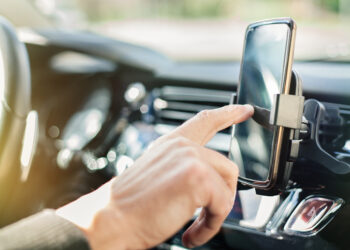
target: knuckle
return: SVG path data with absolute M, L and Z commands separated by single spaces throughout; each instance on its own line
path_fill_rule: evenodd
M 201 111 L 197 114 L 198 119 L 208 119 L 210 116 L 212 112 L 211 111 L 211 110 L 206 109 Z
M 187 174 L 192 175 L 196 175 L 200 172 L 201 172 L 200 162 L 198 160 L 191 158 L 189 159 L 187 159 L 187 166 L 186 170 Z
M 217 213 L 219 213 L 218 215 L 222 220 L 226 218 L 230 212 L 232 208 L 231 203 L 229 202 L 225 202 L 225 203 L 222 207 L 222 209 Z
M 231 201 L 232 201 L 232 197 L 227 195 L 223 195 L 220 200 L 219 202 L 221 203 L 219 212 L 218 210 L 217 212 L 217 216 L 222 219 L 225 219 L 228 215 L 232 209 L 233 205 Z
M 190 185 L 198 185 L 199 183 L 203 183 L 205 179 L 205 172 L 206 174 L 205 168 L 201 162 L 199 161 L 201 160 L 193 159 L 189 159 L 187 163 L 185 174 L 187 181 L 189 181 Z
M 232 209 L 233 204 L 229 201 L 227 202 L 226 203 L 226 204 L 223 209 L 223 216 L 226 218 L 228 214 L 229 214 Z
M 233 177 L 236 179 L 238 178 L 239 174 L 239 170 L 238 166 L 234 163 L 233 162 L 231 170 L 232 172 Z
M 185 138 L 181 136 L 178 136 L 174 138 L 172 142 L 173 145 L 177 147 L 184 147 L 188 145 L 188 140 Z
M 191 183 L 196 187 L 200 185 L 206 185 L 208 181 L 207 180 L 208 176 L 206 167 L 199 161 L 195 161 L 195 162 L 192 166 L 190 172 L 191 179 Z
M 200 153 L 199 153 L 197 148 L 193 145 L 191 143 L 189 140 L 183 137 L 177 137 L 179 138 L 175 138 L 171 146 L 176 150 L 175 157 L 177 157 L 179 160 L 184 161 L 182 160 L 200 159 Z
M 192 146 L 193 147 L 188 147 L 184 148 L 185 152 L 185 156 L 190 159 L 194 161 L 195 161 L 200 158 L 200 155 L 198 151 Z

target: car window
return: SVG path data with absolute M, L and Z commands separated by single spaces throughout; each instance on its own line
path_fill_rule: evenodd
M 350 1 L 344 0 L 288 0 L 284 1 L 274 0 L 253 0 L 249 1 L 239 0 L 117 0 L 27 0 L 39 10 L 43 15 L 52 20 L 59 26 L 91 30 L 114 38 L 123 40 L 155 49 L 173 58 L 180 60 L 239 60 L 242 51 L 244 30 L 248 23 L 259 20 L 285 16 L 290 16 L 295 20 L 298 26 L 296 46 L 296 59 L 303 60 L 311 60 L 329 58 L 345 59 L 349 57 L 350 49 L 350 32 L 346 32 L 350 26 Z

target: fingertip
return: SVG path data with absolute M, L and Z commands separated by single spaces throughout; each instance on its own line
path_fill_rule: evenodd
M 205 214 L 204 215 L 205 211 L 203 209 L 200 214 L 195 220 L 183 234 L 182 237 L 182 241 L 183 245 L 187 248 L 192 248 L 196 247 L 201 244 L 195 243 L 199 240 L 200 242 L 202 237 L 199 234 L 198 236 L 198 231 L 201 226 L 201 222 L 203 222 Z
M 193 248 L 196 246 L 190 241 L 190 237 L 188 236 L 189 234 L 185 232 L 182 237 L 182 243 L 184 247 L 189 248 Z
M 252 115 L 254 114 L 254 107 L 253 106 L 249 104 L 246 104 L 242 106 L 247 110 L 247 112 Z
M 244 113 L 244 114 L 248 113 L 249 115 L 253 115 L 254 113 L 254 107 L 250 104 L 243 104 L 245 105 L 239 104 L 231 104 L 227 106 L 224 106 L 228 109 L 227 110 L 231 112 L 231 111 L 235 111 L 239 110 L 240 113 Z
M 191 232 L 196 225 L 197 224 L 198 224 L 199 217 L 197 217 L 195 221 L 191 224 L 187 230 L 186 229 L 182 236 L 182 242 L 183 246 L 185 246 L 187 248 L 191 248 L 195 247 L 195 246 L 192 241 Z

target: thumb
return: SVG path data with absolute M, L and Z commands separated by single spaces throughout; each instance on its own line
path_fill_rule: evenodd
M 172 136 L 181 136 L 185 137 L 194 142 L 200 145 L 205 145 L 217 132 L 230 126 L 244 121 L 251 117 L 254 112 L 254 108 L 250 105 L 228 105 L 217 109 L 209 110 L 204 110 L 200 112 L 195 116 L 183 124 L 173 131 Z

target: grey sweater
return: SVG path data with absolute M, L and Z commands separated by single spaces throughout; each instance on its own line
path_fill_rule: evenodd
M 88 242 L 83 233 L 75 225 L 64 219 L 56 215 L 53 210 L 44 210 L 44 211 L 19 221 L 0 230 L 0 250 L 28 249 L 43 250 L 86 250 L 90 249 Z

